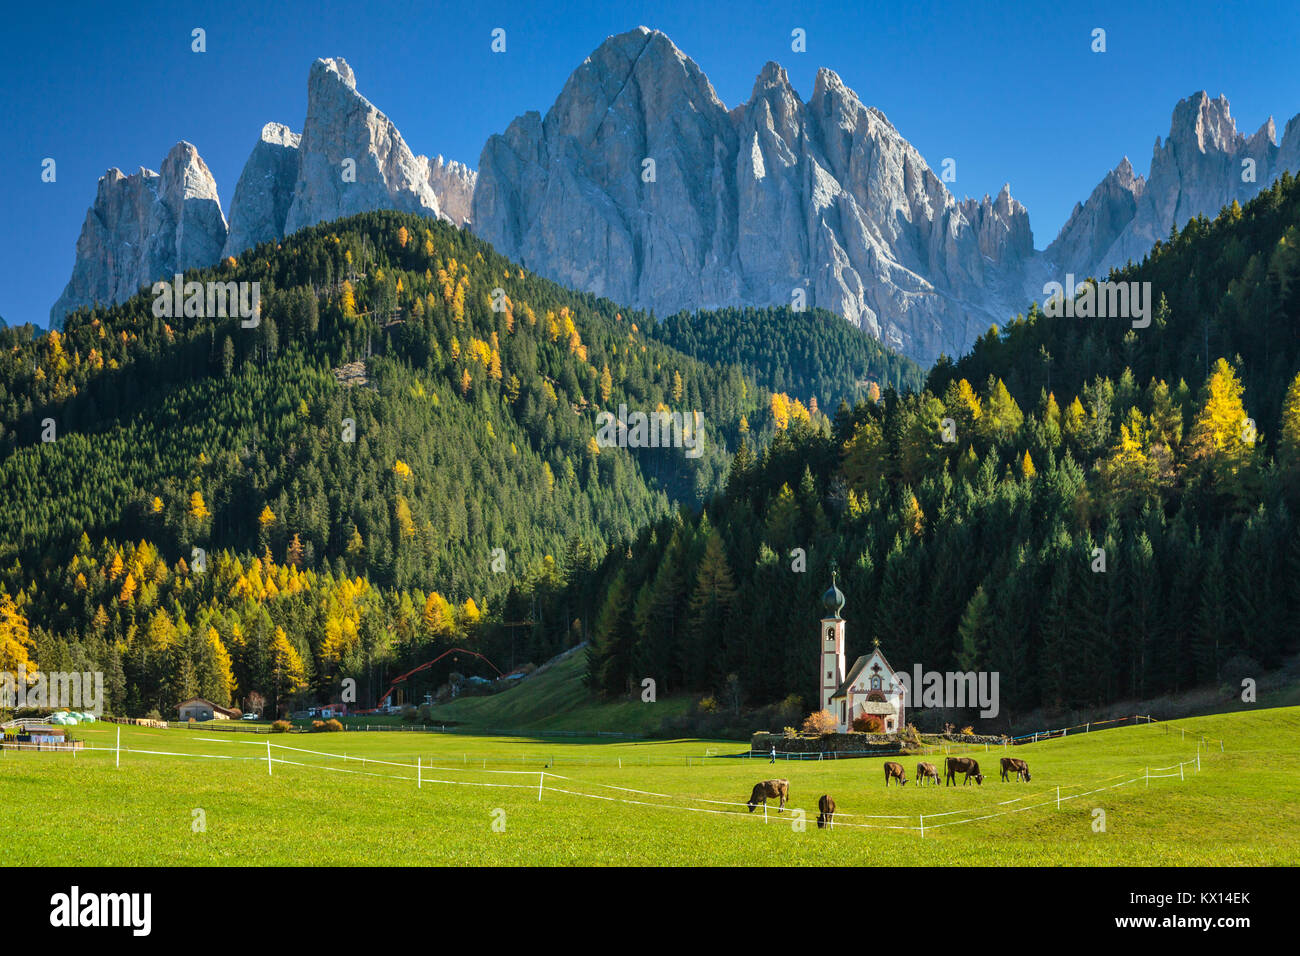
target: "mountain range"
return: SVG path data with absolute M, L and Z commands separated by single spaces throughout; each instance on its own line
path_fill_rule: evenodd
M 1166 140 L 1157 139 L 1146 178 L 1125 157 L 1074 210 L 1054 242 L 1036 251 L 1028 212 L 1005 185 L 996 197 L 959 199 L 880 110 L 864 105 L 832 69 L 819 70 L 809 100 L 801 99 L 778 63 L 762 67 L 748 102 L 728 109 L 698 66 L 662 33 L 642 27 L 607 39 L 574 71 L 547 114 L 528 111 L 486 142 L 476 172 L 461 163 L 414 154 L 390 119 L 357 91 L 354 73 L 342 58 L 316 60 L 309 71 L 307 112 L 300 135 L 278 122 L 265 125 L 236 187 L 227 224 L 212 176 L 193 145 L 181 141 L 165 158 L 160 173 L 107 171 L 81 231 L 72 278 L 51 312 L 52 328 L 71 310 L 98 302 L 121 302 L 146 284 L 179 270 L 202 267 L 312 224 L 374 209 L 418 212 L 469 228 L 516 262 L 568 286 L 663 315 L 705 308 L 781 305 L 828 308 L 920 363 L 965 353 L 976 338 L 1041 296 L 1045 280 L 1104 273 L 1143 256 L 1176 225 L 1253 196 L 1287 170 L 1300 173 L 1300 116 L 1290 119 L 1279 142 L 1272 119 L 1249 138 L 1236 130 L 1226 98 L 1197 93 L 1177 103 Z

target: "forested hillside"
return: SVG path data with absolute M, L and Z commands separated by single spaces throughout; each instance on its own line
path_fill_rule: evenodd
M 30 327 L 6 330 L 0 362 L 0 561 L 6 670 L 26 660 L 44 669 L 104 669 L 110 676 L 110 708 L 139 714 L 200 692 L 219 704 L 264 695 L 272 708 L 309 695 L 335 696 L 342 676 L 360 677 L 363 701 L 387 671 L 427 659 L 454 642 L 488 646 L 500 620 L 533 619 L 534 627 L 511 630 L 520 662 L 558 651 L 586 622 L 553 581 L 594 564 L 607 548 L 670 513 L 674 500 L 693 504 L 719 491 L 738 437 L 762 444 L 776 429 L 769 395 L 736 364 L 721 368 L 683 355 L 644 332 L 647 317 L 528 275 L 467 233 L 419 217 L 376 212 L 302 231 L 279 245 L 263 245 L 186 281 L 260 282 L 261 322 L 246 329 L 237 318 L 157 318 L 148 290 L 121 306 L 72 314 L 63 331 L 35 337 Z M 702 413 L 704 440 L 699 458 L 675 448 L 620 449 L 597 442 L 596 412 L 620 406 Z
M 790 307 L 732 309 L 670 315 L 650 333 L 679 351 L 715 365 L 739 365 L 772 391 L 788 391 L 800 396 L 815 395 L 829 407 L 879 395 L 886 387 L 901 392 L 918 391 L 924 385 L 925 373 L 915 362 L 882 346 L 877 339 L 822 308 L 798 312 Z
M 1242 209 L 1236 202 L 1212 221 L 1200 216 L 1156 246 L 1143 263 L 1112 273 L 1112 280 L 1149 282 L 1156 304 L 1150 327 L 1134 329 L 1128 319 L 1047 318 L 1038 307 L 978 339 L 971 352 L 955 363 L 941 361 L 930 374 L 930 390 L 940 394 L 955 377 L 983 383 L 990 375 L 999 376 L 1022 405 L 1036 401 L 1042 389 L 1073 396 L 1099 376 L 1118 381 L 1127 367 L 1137 381 L 1202 382 L 1217 357 L 1224 356 L 1239 367 L 1259 431 L 1271 439 L 1277 436 L 1283 394 L 1300 363 L 1300 330 L 1295 319 L 1300 307 L 1300 188 L 1292 174 L 1286 173 Z
M 839 561 L 853 656 L 879 638 L 895 667 L 999 671 L 1004 718 L 1030 708 L 1083 706 L 1246 676 L 1300 647 L 1300 367 L 1296 330 L 1300 318 L 1299 185 L 1289 178 L 1242 210 L 1230 209 L 1212 224 L 1194 222 L 1128 276 L 1151 280 L 1167 301 L 1149 330 L 1135 333 L 1118 320 L 1048 320 L 1036 311 L 985 337 L 970 358 L 935 368 L 927 391 L 842 407 L 833 416 L 790 417 L 774 443 L 757 456 L 741 448 L 726 488 L 698 517 L 678 514 L 661 520 L 601 570 L 603 602 L 591 656 L 592 681 L 607 694 L 621 694 L 648 675 L 670 688 L 727 693 L 757 705 L 795 694 L 814 704 L 814 623 L 832 559 Z M 1206 375 L 1205 327 L 1213 350 Z

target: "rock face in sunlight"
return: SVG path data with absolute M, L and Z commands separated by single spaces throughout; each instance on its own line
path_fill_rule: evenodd
M 263 129 L 238 181 L 231 206 L 230 229 L 223 255 L 235 255 L 262 242 L 282 237 L 298 174 L 300 137 L 283 124 L 269 122 Z
M 803 102 L 780 66 L 770 62 L 760 72 L 748 102 L 728 110 L 697 65 L 661 33 L 643 27 L 608 39 L 577 68 L 546 115 L 526 112 L 483 148 L 472 227 L 505 254 L 565 284 L 667 315 L 682 309 L 804 302 L 832 310 L 922 363 L 964 352 L 976 336 L 1042 297 L 1042 282 L 1068 270 L 1082 276 L 1140 257 L 1171 228 L 1201 213 L 1212 216 L 1234 198 L 1246 200 L 1300 160 L 1300 124 L 1293 120 L 1278 146 L 1271 122 L 1249 139 L 1237 134 L 1225 101 L 1199 94 L 1177 105 L 1170 139 L 1156 150 L 1149 179 L 1144 181 L 1126 159 L 1104 179 L 1044 254 L 1035 251 L 1028 213 L 1005 186 L 994 198 L 956 200 L 930 166 L 879 110 L 866 106 L 829 68 L 818 71 L 811 97 Z M 1255 181 L 1243 181 L 1239 171 L 1244 158 L 1255 160 Z
M 574 71 L 546 115 L 527 111 L 484 145 L 477 173 L 460 162 L 414 154 L 390 119 L 358 92 L 353 70 L 343 58 L 319 59 L 310 67 L 306 115 L 300 136 L 278 122 L 264 126 L 234 191 L 228 236 L 212 176 L 192 146 L 183 142 L 170 154 L 162 172 L 106 173 L 82 231 L 72 278 L 50 315 L 53 323 L 78 305 L 121 301 L 149 282 L 321 222 L 377 209 L 416 212 L 470 227 L 507 256 L 563 284 L 658 313 L 732 306 L 801 305 L 829 309 L 922 364 L 966 352 L 976 337 L 1042 298 L 1044 281 L 1103 274 L 1145 254 L 1176 225 L 1253 197 L 1287 170 L 1300 173 L 1300 115 L 1288 123 L 1279 143 L 1271 119 L 1249 138 L 1238 132 L 1226 99 L 1199 92 L 1176 105 L 1167 139 L 1157 139 L 1149 175 L 1143 178 L 1125 157 L 1075 210 L 1048 249 L 1036 252 L 1028 212 L 1005 184 L 995 197 L 959 199 L 881 111 L 863 104 L 832 69 L 819 69 L 810 98 L 804 102 L 776 62 L 762 67 L 746 103 L 727 109 L 700 68 L 662 33 L 642 27 L 607 39 Z
M 210 266 L 225 257 L 316 223 L 379 209 L 393 209 L 444 218 L 463 226 L 470 217 L 476 174 L 462 163 L 413 154 L 392 122 L 356 90 L 354 73 L 343 58 L 318 59 L 310 69 L 307 112 L 301 135 L 279 122 L 264 125 L 235 188 L 228 231 L 214 179 L 192 144 L 181 143 L 167 156 L 160 174 L 144 168 L 129 176 L 113 168 L 100 179 L 97 196 L 83 226 L 72 277 L 51 313 L 51 326 L 58 326 L 66 313 L 82 306 L 125 301 L 144 285 L 186 269 Z
M 299 146 L 299 168 L 292 201 L 285 220 L 286 234 L 310 225 L 381 208 L 440 216 L 439 202 L 429 178 L 427 157 L 414 155 L 391 120 L 357 91 L 354 73 L 343 58 L 318 59 L 311 68 L 308 87 L 308 109 Z
M 186 269 L 210 266 L 219 259 L 228 234 L 213 177 L 194 145 L 183 141 L 170 150 L 158 173 L 142 167 L 129 176 L 114 167 L 100 177 L 95 202 L 88 211 L 76 246 L 77 254 L 72 277 L 50 313 L 51 327 L 59 327 L 67 313 L 85 305 L 122 302 L 156 279 Z
M 959 352 L 1022 299 L 1025 262 L 1034 255 L 1027 213 L 1006 188 L 996 199 L 958 203 L 919 154 L 878 110 L 864 106 L 832 70 L 819 70 L 810 101 L 802 102 L 781 66 L 770 62 L 758 75 L 749 102 L 728 111 L 698 67 L 661 33 L 643 28 L 610 38 L 575 71 L 546 117 L 527 112 L 482 151 L 473 227 L 504 253 L 564 283 L 664 314 L 702 307 L 804 303 L 834 310 L 890 345 L 924 361 Z
M 1173 226 L 1180 228 L 1200 214 L 1212 218 L 1235 200 L 1243 205 L 1287 171 L 1300 174 L 1300 115 L 1291 119 L 1279 144 L 1271 117 L 1252 137 L 1238 133 L 1225 96 L 1212 99 L 1202 91 L 1179 102 L 1174 110 L 1167 140 L 1156 139 L 1148 178 L 1135 175 L 1127 156 L 1097 187 L 1087 201 L 1077 206 L 1055 242 L 1045 251 L 1048 259 L 1077 275 L 1104 275 L 1111 269 L 1142 259 L 1157 240 L 1167 239 Z

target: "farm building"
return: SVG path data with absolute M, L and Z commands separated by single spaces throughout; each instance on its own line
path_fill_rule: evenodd
M 905 714 L 904 689 L 894 678 L 894 673 L 875 639 L 871 653 L 858 657 L 851 668 L 846 670 L 846 623 L 841 614 L 845 601 L 844 594 L 838 590 L 834 573 L 831 587 L 823 596 L 823 602 L 828 614 L 820 623 L 820 699 L 822 708 L 834 715 L 838 732 L 852 731 L 854 721 L 865 714 L 879 718 L 880 732 L 893 733 L 904 727 Z
M 205 721 L 217 719 L 234 719 L 240 716 L 240 711 L 223 707 L 203 698 L 198 697 L 182 702 L 178 708 L 180 721 L 187 721 L 192 719 L 196 721 Z
M 58 750 L 81 749 L 84 742 L 69 739 L 67 731 L 61 726 L 57 726 L 45 721 L 27 718 L 8 722 L 0 726 L 0 748 L 10 748 L 24 750 Z

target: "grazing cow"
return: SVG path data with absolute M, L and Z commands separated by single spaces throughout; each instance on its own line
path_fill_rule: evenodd
M 750 814 L 754 811 L 756 805 L 761 804 L 765 806 L 768 799 L 779 799 L 778 814 L 783 809 L 788 798 L 789 782 L 785 779 L 769 779 L 755 785 L 748 803 Z
M 907 781 L 905 773 L 905 768 L 899 763 L 891 761 L 884 762 L 885 783 L 888 787 L 890 779 L 896 779 L 900 785 L 905 785 Z
M 973 777 L 978 785 L 982 785 L 984 777 L 980 772 L 979 764 L 974 758 L 964 757 L 947 757 L 945 761 L 945 784 L 950 785 L 955 785 L 955 775 L 960 772 L 965 774 L 963 785 L 968 784 Z
M 917 766 L 916 775 L 918 786 L 920 786 L 928 779 L 932 780 L 934 784 L 938 785 L 941 783 L 939 773 L 932 763 L 925 762 L 920 762 Z
M 836 808 L 836 805 L 832 797 L 828 794 L 823 794 L 819 799 L 818 803 L 819 813 L 817 820 L 817 824 L 818 828 L 833 827 L 833 819 Z
M 1008 773 L 1014 771 L 1018 780 L 1022 779 L 1026 782 L 1030 782 L 1030 772 L 1026 761 L 1018 758 L 1003 757 L 1001 760 L 1001 781 L 1008 782 Z

